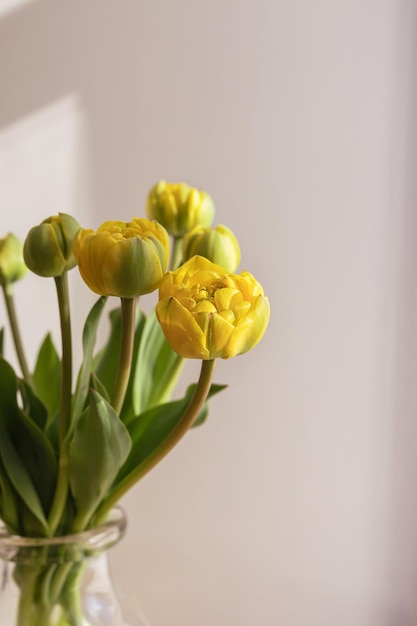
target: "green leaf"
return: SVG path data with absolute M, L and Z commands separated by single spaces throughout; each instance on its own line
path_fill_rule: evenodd
M 24 380 L 18 380 L 18 389 L 20 392 L 23 404 L 23 411 L 28 415 L 30 415 L 32 420 L 43 430 L 47 429 L 48 421 L 48 410 L 41 400 L 35 395 L 31 387 Z
M 185 360 L 174 351 L 166 340 L 154 310 L 147 316 L 142 335 L 137 359 L 134 371 L 134 378 L 132 390 L 132 403 L 135 416 L 154 406 L 167 402 L 170 398 Z
M 45 531 L 49 528 L 45 516 L 45 511 L 50 503 L 56 478 L 56 459 L 52 448 L 46 436 L 33 420 L 20 409 L 17 402 L 17 378 L 12 368 L 4 359 L 0 358 L 0 458 L 8 479 L 31 512 L 41 524 Z
M 20 534 L 19 519 L 17 501 L 17 495 L 11 484 L 0 457 L 0 481 L 1 503 L 1 518 L 10 530 L 16 534 Z
M 49 512 L 53 497 L 57 476 L 58 465 L 56 456 L 51 444 L 45 434 L 31 418 L 21 410 L 20 410 L 10 425 L 9 431 L 17 452 L 22 460 L 29 474 L 39 496 L 42 506 L 43 511 Z
M 73 415 L 73 426 L 84 408 L 88 393 L 89 383 L 93 365 L 93 352 L 96 341 L 97 330 L 99 323 L 107 298 L 102 295 L 93 306 L 86 320 L 83 331 L 82 343 L 83 347 L 83 362 L 78 377 L 76 389 L 74 396 Z
M 0 357 L 0 409 L 5 414 L 8 410 L 13 415 L 18 407 L 17 402 L 17 377 L 12 367 L 6 360 Z
M 128 456 L 131 446 L 131 440 L 127 430 L 109 403 L 104 400 L 95 390 L 90 390 L 90 404 L 80 417 L 75 427 L 74 436 L 70 446 L 70 484 L 79 514 L 88 519 L 109 489 L 122 465 Z
M 106 389 L 110 398 L 112 394 L 117 371 L 120 348 L 121 322 L 121 311 L 119 307 L 110 311 L 109 315 L 110 327 L 110 333 L 105 345 L 102 349 L 96 356 L 94 360 L 94 371 L 95 375 Z
M 107 392 L 106 388 L 104 386 L 94 373 L 91 374 L 90 383 L 90 387 L 96 391 L 110 404 L 111 404 L 111 399 Z
M 61 379 L 61 362 L 53 342 L 50 334 L 48 333 L 43 342 L 39 351 L 33 376 L 34 387 L 36 394 L 46 407 L 48 412 L 48 422 L 46 427 L 50 427 L 49 426 L 59 411 L 60 401 Z
M 0 356 L 3 356 L 4 352 L 4 328 L 1 328 L 0 331 Z
M 179 400 L 159 405 L 148 410 L 136 417 L 133 421 L 128 424 L 128 428 L 132 441 L 132 448 L 128 458 L 115 482 L 119 482 L 136 469 L 145 459 L 149 457 L 170 434 L 181 419 L 188 405 L 195 390 L 196 384 L 189 386 L 184 397 Z M 205 420 L 208 410 L 208 400 L 217 393 L 224 389 L 227 386 L 213 384 L 210 389 L 206 402 L 195 420 L 194 425 L 201 423 Z

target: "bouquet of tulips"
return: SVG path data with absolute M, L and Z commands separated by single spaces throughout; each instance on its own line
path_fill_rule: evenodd
M 211 383 L 216 358 L 230 358 L 252 349 L 262 337 L 269 321 L 269 304 L 261 286 L 249 272 L 235 273 L 240 261 L 239 245 L 233 233 L 224 226 L 211 227 L 215 209 L 210 195 L 184 184 L 171 184 L 161 181 L 150 191 L 147 201 L 147 218 L 134 218 L 131 222 L 107 221 L 95 231 L 82 228 L 72 216 L 63 213 L 49 218 L 30 230 L 23 244 L 12 233 L 0 240 L 0 279 L 20 370 L 17 374 L 4 356 L 0 356 L 0 516 L 10 532 L 24 536 L 49 537 L 79 532 L 100 524 L 117 501 L 168 453 L 190 428 L 202 423 L 207 415 L 209 398 L 224 387 Z M 49 333 L 41 345 L 33 372 L 28 366 L 20 335 L 13 291 L 14 283 L 25 276 L 27 268 L 41 277 L 54 277 L 61 325 L 61 348 L 58 352 Z M 76 266 L 88 287 L 99 296 L 86 319 L 82 338 L 83 360 L 73 380 L 72 344 L 68 272 Z M 179 399 L 171 400 L 185 358 L 202 360 L 199 380 Z M 107 299 L 116 296 L 122 304 L 110 312 L 110 334 L 104 346 L 96 348 L 97 330 Z M 159 302 L 147 316 L 137 306 L 139 297 L 159 289 Z

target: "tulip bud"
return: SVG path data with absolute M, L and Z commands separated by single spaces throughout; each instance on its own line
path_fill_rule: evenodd
M 71 215 L 60 213 L 45 220 L 39 225 L 32 228 L 29 232 L 24 244 L 24 258 L 27 265 L 31 271 L 41 276 L 48 277 L 57 277 L 76 266 L 76 261 L 72 247 L 74 237 L 80 227 L 79 223 Z
M 0 240 L 0 285 L 4 285 L 18 281 L 26 274 L 27 270 L 23 257 L 23 244 L 18 237 L 11 233 L 8 233 L 6 237 Z
M 240 248 L 237 239 L 230 229 L 219 224 L 216 228 L 206 227 L 207 228 L 197 227 L 185 235 L 183 249 L 183 257 L 185 261 L 195 255 L 199 255 L 208 259 L 214 263 L 221 266 L 228 272 L 235 272 L 239 266 L 240 260 Z
M 172 236 L 176 237 L 181 237 L 187 232 L 198 226 L 209 226 L 213 221 L 215 209 L 214 204 L 211 198 L 206 192 L 198 190 L 184 183 L 174 184 L 168 183 L 164 181 L 160 181 L 153 188 L 149 194 L 147 202 L 147 214 L 150 219 L 154 219 L 161 223 Z
M 208 360 L 218 358 L 229 358 L 246 352 L 254 347 L 262 337 L 268 325 L 270 312 L 269 301 L 264 295 L 263 288 L 250 273 L 245 271 L 240 274 L 229 274 L 221 267 L 200 256 L 194 256 L 175 271 L 167 273 L 161 283 L 159 290 L 159 301 L 156 307 L 156 314 L 166 338 L 174 350 L 182 357 Z
M 81 276 L 91 290 L 101 295 L 110 295 L 125 298 L 132 298 L 155 290 L 159 284 L 166 270 L 169 254 L 169 240 L 168 233 L 158 222 L 145 219 L 134 218 L 131 222 L 127 223 L 116 221 L 109 221 L 102 224 L 96 232 L 90 229 L 80 229 L 74 241 L 74 250 Z

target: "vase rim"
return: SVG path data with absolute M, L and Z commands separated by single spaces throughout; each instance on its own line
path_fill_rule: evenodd
M 52 556 L 54 549 L 58 550 L 63 560 L 73 560 L 73 552 L 83 558 L 87 556 L 99 553 L 115 545 L 123 536 L 126 530 L 127 522 L 125 511 L 120 506 L 115 506 L 109 513 L 107 518 L 100 526 L 79 532 L 60 536 L 46 537 L 28 537 L 10 533 L 4 524 L 0 524 L 0 559 L 11 561 L 24 561 L 26 555 L 33 559 L 34 552 L 48 548 L 52 549 Z M 69 550 L 64 550 L 65 546 Z

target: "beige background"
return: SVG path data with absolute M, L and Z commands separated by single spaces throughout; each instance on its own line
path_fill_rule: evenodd
M 417 3 L 412 0 L 171 0 L 32 0 L 0 0 L 0 210 L 3 234 L 12 229 L 23 238 L 31 225 L 58 211 L 73 213 L 84 226 L 95 227 L 105 220 L 143 215 L 146 192 L 159 179 L 184 180 L 210 191 L 217 204 L 217 220 L 234 229 L 243 249 L 242 268 L 248 268 L 264 285 L 273 307 L 270 327 L 264 340 L 252 353 L 218 365 L 216 380 L 230 384 L 229 390 L 213 402 L 209 423 L 193 433 L 123 501 L 131 522 L 126 539 L 112 555 L 115 574 L 132 605 L 140 600 L 154 626 L 412 626 L 417 620 L 417 460 L 416 364 L 417 350 L 416 251 L 416 89 Z M 31 276 L 16 289 L 31 359 L 47 327 L 58 328 L 52 283 Z M 92 299 L 74 272 L 75 334 Z

